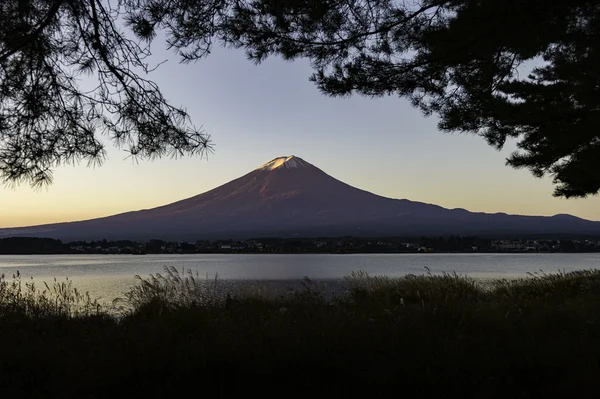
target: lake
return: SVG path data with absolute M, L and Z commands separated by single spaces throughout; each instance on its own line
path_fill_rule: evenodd
M 134 275 L 145 277 L 152 273 L 162 273 L 164 266 L 172 266 L 180 270 L 191 270 L 213 280 L 217 274 L 219 280 L 250 280 L 289 281 L 301 279 L 306 276 L 315 280 L 338 280 L 354 271 L 362 270 L 372 275 L 402 276 L 409 273 L 418 274 L 426 273 L 428 268 L 434 273 L 453 272 L 478 278 L 503 278 L 526 277 L 528 272 L 553 272 L 600 268 L 600 254 L 364 254 L 342 255 L 314 254 L 305 255 L 247 254 L 233 255 L 222 254 L 198 255 L 147 255 L 143 256 L 121 255 L 50 255 L 20 256 L 0 255 L 0 272 L 10 278 L 18 270 L 24 278 L 34 277 L 36 281 L 50 281 L 54 278 L 62 280 L 67 277 L 73 281 L 76 287 L 106 301 L 117 297 L 135 282 Z

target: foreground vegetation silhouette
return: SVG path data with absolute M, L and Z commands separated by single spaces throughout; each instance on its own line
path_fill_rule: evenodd
M 457 394 L 461 397 L 513 398 L 524 397 L 579 397 L 600 389 L 600 311 L 600 271 L 531 275 L 528 279 L 479 281 L 456 275 L 412 275 L 399 279 L 370 277 L 364 273 L 354 273 L 344 280 L 345 290 L 333 296 L 321 285 L 306 279 L 299 290 L 281 291 L 241 282 L 233 292 L 222 288 L 224 282 L 180 274 L 174 269 L 166 269 L 165 274 L 143 279 L 109 308 L 77 291 L 68 280 L 39 287 L 17 275 L 0 283 L 0 373 L 4 393 L 27 397 L 156 397 L 165 397 L 192 393 L 224 398 L 236 394 L 284 395 L 288 397 L 325 396 L 351 396 L 388 397 L 392 391 L 408 395 Z

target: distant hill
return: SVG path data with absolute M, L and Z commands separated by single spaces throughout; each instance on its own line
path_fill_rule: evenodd
M 141 240 L 155 238 L 178 240 L 290 236 L 382 236 L 389 235 L 404 236 L 453 234 L 489 236 L 532 235 L 600 235 L 600 223 L 562 214 L 550 217 L 476 213 L 461 209 L 447 209 L 436 205 L 401 199 L 386 198 L 348 185 L 328 175 L 320 169 L 298 157 L 290 156 L 277 158 L 241 177 L 205 193 L 167 205 L 151 209 L 129 212 L 112 216 L 84 221 L 18 228 L 0 229 L 0 236 L 28 236 L 57 238 L 65 240 L 120 239 Z

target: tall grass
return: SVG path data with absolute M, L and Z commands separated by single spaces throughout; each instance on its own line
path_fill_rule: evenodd
M 211 306 L 219 303 L 224 300 L 222 293 L 218 289 L 218 275 L 212 280 L 201 278 L 198 272 L 194 273 L 190 270 L 181 273 L 174 267 L 164 267 L 164 274 L 152 274 L 147 278 L 136 275 L 137 284 L 124 293 L 123 297 L 117 299 L 114 303 L 119 306 L 124 306 L 131 311 L 159 303 L 169 309 L 194 306 Z
M 481 304 L 501 303 L 508 304 L 563 301 L 594 296 L 600 297 L 600 270 L 548 273 L 529 273 L 526 278 L 488 280 L 484 281 L 453 273 L 434 275 L 429 272 L 419 275 L 410 274 L 400 278 L 392 278 L 385 276 L 371 276 L 363 271 L 353 272 L 345 277 L 332 295 L 327 283 L 313 281 L 306 277 L 292 288 L 283 284 L 269 284 L 257 282 L 233 283 L 219 280 L 217 274 L 214 278 L 202 277 L 197 273 L 180 271 L 172 267 L 165 267 L 163 274 L 158 273 L 147 278 L 135 276 L 138 283 L 114 303 L 132 313 L 151 304 L 159 304 L 169 310 L 192 307 L 224 307 L 233 301 L 261 301 L 275 304 L 290 303 L 298 305 L 309 302 L 340 306 L 367 307 L 380 307 L 388 310 L 401 306 L 418 305 L 422 307 L 429 305 L 463 306 L 468 303 Z
M 344 278 L 349 287 L 350 296 L 356 300 L 362 300 L 379 301 L 383 303 L 397 305 L 435 303 L 461 303 L 467 301 L 481 301 L 486 294 L 481 285 L 471 278 L 454 273 L 450 274 L 434 275 L 430 273 L 423 275 L 408 275 L 402 278 L 372 277 L 365 272 L 355 272 Z
M 412 397 L 455 396 L 466 398 L 594 397 L 600 389 L 600 270 L 553 274 L 535 273 L 521 279 L 484 282 L 455 274 L 411 275 L 401 278 L 377 277 L 360 271 L 346 277 L 333 297 L 330 286 L 304 278 L 293 290 L 262 283 L 235 284 L 166 267 L 165 271 L 139 280 L 111 309 L 100 307 L 87 295 L 79 293 L 68 281 L 45 285 L 41 290 L 19 276 L 0 280 L 0 381 L 11 381 L 2 387 L 4 395 L 14 388 L 16 397 L 176 397 L 188 395 L 190 388 L 208 397 L 262 396 L 317 397 Z M 119 317 L 107 316 L 119 309 Z
M 399 278 L 392 278 L 385 276 L 371 276 L 363 271 L 353 272 L 345 277 L 332 297 L 326 283 L 313 281 L 306 277 L 292 288 L 283 284 L 269 284 L 257 282 L 243 282 L 233 283 L 214 277 L 202 276 L 189 270 L 178 271 L 175 267 L 164 267 L 164 273 L 151 274 L 146 278 L 135 276 L 137 282 L 110 306 L 103 306 L 87 292 L 80 292 L 67 277 L 64 281 L 53 280 L 50 284 L 43 282 L 39 288 L 33 280 L 24 280 L 18 271 L 12 278 L 0 275 L 0 312 L 21 313 L 30 317 L 61 316 L 75 317 L 119 311 L 132 314 L 145 307 L 158 304 L 169 310 L 193 307 L 227 307 L 234 301 L 260 301 L 280 304 L 289 302 L 300 306 L 304 302 L 314 302 L 331 305 L 380 307 L 387 309 L 417 305 L 438 305 L 461 306 L 467 303 L 489 303 L 524 304 L 535 302 L 560 302 L 591 297 L 600 297 L 600 270 L 548 273 L 540 272 L 530 273 L 524 278 L 481 281 L 454 273 L 409 275 Z
M 0 317 L 5 317 L 11 315 L 22 315 L 35 318 L 62 316 L 63 317 L 78 317 L 104 313 L 105 310 L 97 300 L 92 298 L 88 292 L 81 292 L 74 287 L 71 280 L 59 281 L 55 278 L 50 284 L 43 282 L 42 290 L 38 288 L 32 278 L 24 281 L 17 270 L 10 280 L 4 274 L 0 275 Z
M 556 273 L 548 274 L 542 271 L 535 273 L 528 273 L 528 278 L 524 278 L 509 280 L 494 280 L 490 282 L 494 295 L 508 301 L 522 301 L 543 300 L 560 301 L 591 296 L 600 296 L 600 270 L 582 270 L 569 272 L 560 271 Z

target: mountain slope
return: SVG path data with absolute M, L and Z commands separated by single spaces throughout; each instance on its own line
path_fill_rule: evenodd
M 0 229 L 0 235 L 40 236 L 67 239 L 142 239 L 157 238 L 190 240 L 204 238 L 244 238 L 254 236 L 331 235 L 499 234 L 548 234 L 557 233 L 580 234 L 600 234 L 600 223 L 588 221 L 568 215 L 557 215 L 553 217 L 540 217 L 499 214 L 472 213 L 462 209 L 446 209 L 436 205 L 386 198 L 348 185 L 328 175 L 323 171 L 298 157 L 291 156 L 277 158 L 250 173 L 205 193 L 167 205 L 151 209 L 131 212 L 86 221 L 11 229 Z

